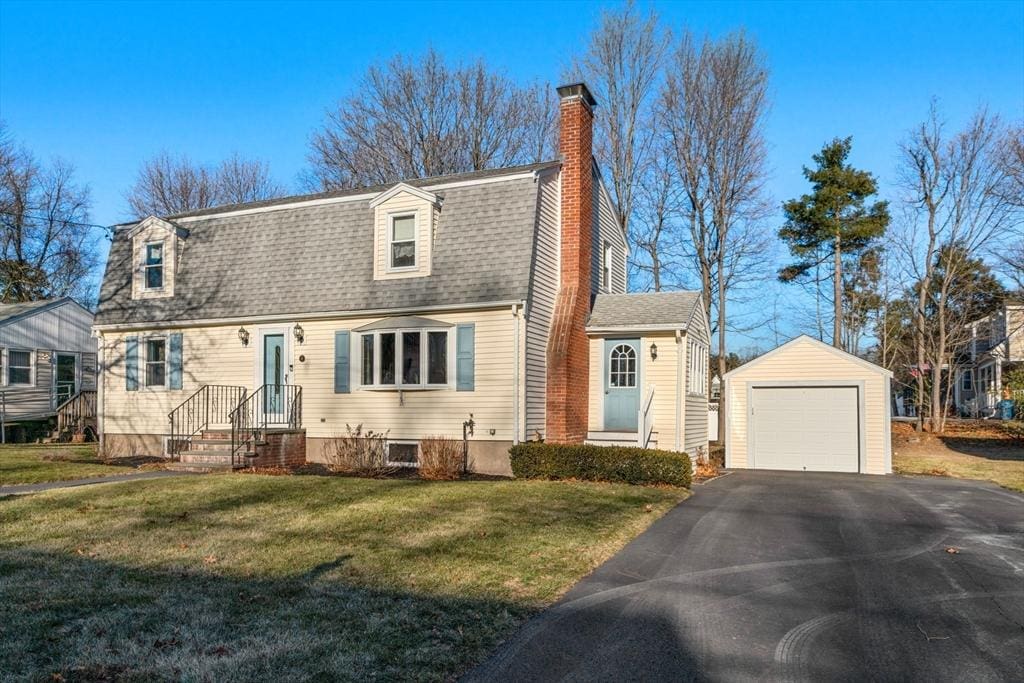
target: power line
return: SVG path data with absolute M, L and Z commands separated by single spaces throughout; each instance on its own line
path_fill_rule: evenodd
M 86 227 L 97 228 L 110 232 L 114 231 L 112 226 L 108 226 L 79 221 L 65 220 L 60 220 L 56 222 Z M 0 214 L 16 217 L 38 220 L 47 221 L 51 220 L 51 218 L 44 216 L 0 210 Z

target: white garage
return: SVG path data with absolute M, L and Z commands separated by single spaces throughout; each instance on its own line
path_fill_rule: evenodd
M 807 336 L 801 336 L 726 374 L 723 394 L 726 413 L 726 467 L 780 470 L 885 474 L 891 472 L 890 414 L 889 406 L 891 372 Z

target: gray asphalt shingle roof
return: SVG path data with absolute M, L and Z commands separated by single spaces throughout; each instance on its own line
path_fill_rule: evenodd
M 676 327 L 685 328 L 697 306 L 701 305 L 701 294 L 695 291 L 679 291 L 673 292 L 618 294 L 597 294 L 587 327 L 595 329 L 606 328 L 630 327 L 639 329 L 655 327 Z
M 430 277 L 374 281 L 373 276 L 374 213 L 367 199 L 316 205 L 302 205 L 236 216 L 209 215 L 209 211 L 193 212 L 194 216 L 210 216 L 180 224 L 189 230 L 180 253 L 173 298 L 131 300 L 131 241 L 126 228 L 115 232 L 95 323 L 114 324 L 419 307 L 521 300 L 527 298 L 536 220 L 537 186 L 530 177 L 435 190 L 443 200 L 433 246 L 432 273 Z M 420 187 L 544 168 L 555 163 L 405 182 Z M 374 193 L 389 189 L 393 184 L 353 191 L 315 195 L 304 200 Z M 217 209 L 218 212 L 296 202 L 295 198 Z
M 48 299 L 36 301 L 0 304 L 0 324 L 3 324 L 15 318 L 17 318 L 29 313 L 61 303 L 67 299 Z

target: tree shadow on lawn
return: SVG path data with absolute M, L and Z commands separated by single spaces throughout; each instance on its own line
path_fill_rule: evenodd
M 957 453 L 989 460 L 1014 461 L 1024 462 L 1024 439 L 1007 439 L 1003 440 L 936 435 L 936 439 L 946 448 Z
M 342 556 L 295 577 L 271 580 L 233 578 L 195 570 L 171 571 L 131 567 L 77 555 L 9 548 L 0 552 L 0 669 L 13 679 L 38 680 L 59 672 L 64 680 L 181 680 L 333 679 L 364 680 L 371 678 L 437 680 L 451 679 L 483 657 L 536 608 L 507 602 L 357 588 L 332 576 L 349 558 Z

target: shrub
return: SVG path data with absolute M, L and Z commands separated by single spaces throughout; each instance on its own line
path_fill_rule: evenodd
M 532 442 L 513 446 L 510 450 L 511 469 L 517 478 L 538 479 L 576 479 L 637 484 L 666 484 L 676 486 L 689 487 L 691 482 L 691 465 L 689 456 L 684 453 L 633 447 L 610 447 L 587 445 L 569 445 Z
M 353 429 L 350 425 L 346 424 L 347 435 L 334 438 L 325 446 L 325 455 L 328 468 L 334 471 L 373 477 L 387 476 L 398 469 L 388 463 L 386 442 L 388 433 L 379 433 L 371 430 L 363 431 L 362 424 L 358 425 Z
M 464 469 L 464 454 L 463 443 L 458 440 L 441 436 L 429 436 L 420 441 L 420 460 L 419 473 L 421 478 L 433 480 L 454 480 L 460 477 Z

